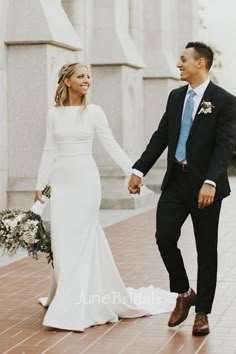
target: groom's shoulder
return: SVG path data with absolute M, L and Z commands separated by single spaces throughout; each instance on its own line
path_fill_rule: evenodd
M 222 99 L 226 98 L 224 99 L 231 99 L 232 101 L 236 101 L 236 96 L 234 95 L 233 94 L 222 87 L 212 82 L 210 82 L 210 86 L 211 84 L 213 88 L 213 92 L 216 97 L 220 99 L 220 98 Z
M 172 89 L 169 94 L 169 99 L 172 98 L 179 97 L 179 95 L 182 95 L 186 93 L 188 88 L 188 85 L 182 85 L 182 86 Z

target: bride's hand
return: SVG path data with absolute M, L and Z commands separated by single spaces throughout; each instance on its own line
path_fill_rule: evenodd
M 134 174 L 132 174 L 130 178 L 128 186 L 128 191 L 129 189 L 130 194 L 140 194 L 142 183 L 142 179 Z
M 35 193 L 34 202 L 38 201 L 38 199 L 41 203 L 45 203 L 42 199 L 42 191 L 36 191 Z

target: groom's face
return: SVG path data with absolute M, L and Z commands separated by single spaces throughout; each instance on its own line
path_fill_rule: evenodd
M 177 67 L 180 71 L 180 79 L 185 81 L 190 82 L 199 74 L 199 58 L 198 58 L 194 48 L 186 48 L 182 53 L 178 61 L 177 66 Z

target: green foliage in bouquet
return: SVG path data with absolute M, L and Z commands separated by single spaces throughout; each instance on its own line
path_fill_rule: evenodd
M 51 248 L 51 243 L 50 232 L 45 229 L 41 216 L 31 211 L 32 210 L 27 211 L 16 209 L 10 210 L 6 210 L 0 211 L 0 247 L 3 247 L 3 252 L 13 256 L 16 253 L 18 249 L 23 249 L 27 250 L 28 254 L 34 258 L 38 260 L 38 254 L 41 252 L 45 253 L 48 261 L 53 263 L 53 256 Z M 42 193 L 50 198 L 50 194 Z

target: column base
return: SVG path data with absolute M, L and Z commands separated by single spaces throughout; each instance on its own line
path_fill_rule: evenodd
M 120 196 L 105 195 L 103 196 L 101 205 L 101 209 L 134 209 L 144 207 L 148 205 L 148 204 L 152 204 L 155 201 L 156 197 L 155 193 L 149 189 L 145 186 L 143 186 L 140 195 L 129 195 L 128 192 L 124 193 L 123 194 L 122 192 Z

